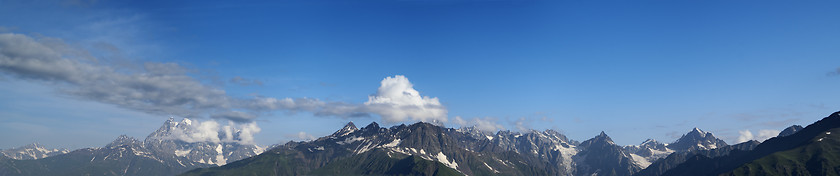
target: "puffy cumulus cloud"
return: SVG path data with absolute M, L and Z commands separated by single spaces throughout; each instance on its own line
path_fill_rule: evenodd
M 387 77 L 381 81 L 381 85 L 375 94 L 368 97 L 368 101 L 363 104 L 357 104 L 342 102 L 327 102 L 312 98 L 284 98 L 280 99 L 268 97 L 257 97 L 253 99 L 241 102 L 249 109 L 261 111 L 266 111 L 282 109 L 293 112 L 302 111 L 312 112 L 315 116 L 333 116 L 349 118 L 354 117 L 367 117 L 373 114 L 379 115 L 385 123 L 392 123 L 412 121 L 435 122 L 441 123 L 447 121 L 447 110 L 436 97 L 421 96 L 405 76 L 399 75 L 392 77 Z
M 736 142 L 739 143 L 740 143 L 755 139 L 754 138 L 754 135 L 748 130 L 743 130 L 739 131 L 740 136 L 737 138 Z
M 255 122 L 243 123 L 235 123 L 230 121 L 225 125 L 220 124 L 215 120 L 210 120 L 202 121 L 185 118 L 176 128 L 172 128 L 169 135 L 164 137 L 167 138 L 179 140 L 190 143 L 203 142 L 219 143 L 222 142 L 233 142 L 243 144 L 255 144 L 253 136 L 261 131 L 261 130 Z
M 428 122 L 447 122 L 447 110 L 439 101 L 436 97 L 432 98 L 425 96 L 421 96 L 419 92 L 413 88 L 413 84 L 408 79 L 402 75 L 398 75 L 383 79 L 375 95 L 370 95 L 368 101 L 363 104 L 369 112 L 380 115 L 385 122 L 421 121 Z
M 750 140 L 755 140 L 761 142 L 770 138 L 777 136 L 781 131 L 777 130 L 765 129 L 761 130 L 759 130 L 757 134 L 753 134 L 750 130 L 743 130 L 739 131 L 739 137 L 738 137 L 736 142 L 739 143 L 746 142 Z
M 237 140 L 241 143 L 248 144 L 255 144 L 254 139 L 254 135 L 260 132 L 262 128 L 259 128 L 255 122 L 250 122 L 252 123 L 241 124 L 238 126 L 240 130 L 239 136 L 238 134 L 239 140 Z
M 498 124 L 496 118 L 489 117 L 481 118 L 472 118 L 468 120 L 464 119 L 460 116 L 456 116 L 453 120 L 453 123 L 457 124 L 463 127 L 468 126 L 472 126 L 479 130 L 487 132 L 494 132 L 505 129 L 502 125 Z

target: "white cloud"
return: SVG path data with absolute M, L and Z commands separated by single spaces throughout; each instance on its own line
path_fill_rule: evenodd
M 316 139 L 314 136 L 305 132 L 302 131 L 291 135 L 286 135 L 287 137 L 292 138 L 303 141 L 310 141 Z
M 777 130 L 765 129 L 763 130 L 759 130 L 758 134 L 759 135 L 755 137 L 760 141 L 763 141 L 776 136 L 782 131 Z
M 745 141 L 753 140 L 754 138 L 753 134 L 748 130 L 743 130 L 739 131 L 740 136 L 738 137 L 736 142 L 738 143 L 747 142 Z
M 460 116 L 455 116 L 453 120 L 453 124 L 454 123 L 460 126 L 465 126 L 467 125 L 467 121 L 465 120 Z
M 240 143 L 249 144 L 255 144 L 253 136 L 261 131 L 261 127 L 260 129 L 255 122 L 249 122 L 251 123 L 242 124 L 238 126 L 241 130 L 239 135 L 240 141 Z
M 459 116 L 455 116 L 453 120 L 453 123 L 457 124 L 463 127 L 468 126 L 472 126 L 479 130 L 487 132 L 494 132 L 505 129 L 502 125 L 498 124 L 496 118 L 489 117 L 481 118 L 472 118 L 468 120 L 466 120 Z
M 531 129 L 530 126 L 531 121 L 530 120 L 525 118 L 526 117 L 521 117 L 516 121 L 514 123 L 515 126 L 519 131 L 524 132 L 525 132 Z
M 310 98 L 286 98 L 280 99 L 268 97 L 257 97 L 253 99 L 244 100 L 242 104 L 249 109 L 264 111 L 283 109 L 294 112 L 299 111 L 307 111 L 319 116 L 356 117 L 366 117 L 370 114 L 376 114 L 380 116 L 384 122 L 391 123 L 417 121 L 442 123 L 447 121 L 447 109 L 439 102 L 438 98 L 431 98 L 427 96 L 421 96 L 418 91 L 414 89 L 412 83 L 405 77 L 401 75 L 397 75 L 383 79 L 380 86 L 374 95 L 369 96 L 368 101 L 363 104 L 355 104 L 343 102 L 325 102 L 318 99 Z
M 255 144 L 253 136 L 261 131 L 256 122 L 242 123 L 235 123 L 229 120 L 227 125 L 222 126 L 215 120 L 210 120 L 202 121 L 185 118 L 187 124 L 181 123 L 179 128 L 175 128 L 170 131 L 171 136 L 165 136 L 165 137 L 179 140 L 190 143 L 203 142 L 219 143 L 222 142 L 234 142 L 242 144 Z
M 413 88 L 413 84 L 403 75 L 397 75 L 393 77 L 388 77 L 382 80 L 376 94 L 369 97 L 368 101 L 364 103 L 368 111 L 380 115 L 384 121 L 393 123 L 407 121 L 442 122 L 447 122 L 447 110 L 439 101 L 436 97 L 432 98 L 425 96 L 421 96 L 419 92 Z
M 34 38 L 22 34 L 0 33 L 0 72 L 22 79 L 45 83 L 55 87 L 62 93 L 77 98 L 115 105 L 119 107 L 157 115 L 172 115 L 184 117 L 209 117 L 240 122 L 250 122 L 261 114 L 269 111 L 282 110 L 293 112 L 302 111 L 311 112 L 317 116 L 358 117 L 367 117 L 371 114 L 379 115 L 384 122 L 391 123 L 417 121 L 442 123 L 447 121 L 447 110 L 436 97 L 421 96 L 405 76 L 400 75 L 384 78 L 376 93 L 368 97 L 368 101 L 362 104 L 339 102 L 327 102 L 312 98 L 277 98 L 257 96 L 249 98 L 238 98 L 228 95 L 225 90 L 205 84 L 200 80 L 188 75 L 189 70 L 176 63 L 147 62 L 140 64 L 129 62 L 114 62 L 92 57 L 88 50 L 69 45 L 59 39 L 42 37 Z M 230 82 L 256 84 L 253 80 L 234 76 Z M 115 46 L 111 46 L 112 50 L 118 50 Z
M 496 119 L 488 117 L 487 117 L 483 119 L 481 118 L 475 118 L 474 117 L 473 122 L 476 128 L 483 131 L 494 132 L 504 129 L 505 128 L 501 125 L 496 123 Z
M 736 142 L 739 143 L 745 142 L 751 140 L 755 140 L 761 142 L 770 138 L 777 136 L 780 132 L 779 130 L 763 129 L 764 130 L 759 130 L 757 135 L 755 135 L 749 130 L 743 130 L 739 131 L 740 136 L 738 137 Z
M 190 125 L 189 125 L 184 128 L 176 128 L 171 131 L 171 136 L 170 137 L 190 143 L 201 142 L 212 142 L 216 143 L 221 142 L 219 135 L 219 124 L 215 121 L 210 121 L 200 122 L 202 121 L 192 121 Z

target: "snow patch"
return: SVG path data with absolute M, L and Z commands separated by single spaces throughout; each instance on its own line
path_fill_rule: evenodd
M 646 168 L 652 163 L 649 161 L 645 158 L 641 156 L 634 154 L 630 153 L 632 154 L 630 154 L 632 158 L 637 165 L 641 166 L 642 169 Z
M 216 159 L 216 165 L 220 166 L 226 164 L 226 159 L 223 154 L 223 148 L 222 144 L 218 144 L 218 145 L 215 150 L 216 150 L 217 154 Z M 212 165 L 212 162 L 211 163 Z
M 504 161 L 500 159 L 496 159 L 496 160 L 506 166 L 511 166 L 506 162 L 508 161 Z
M 262 153 L 267 149 L 263 147 L 261 147 L 258 145 L 254 145 L 254 147 L 255 147 L 253 151 L 254 153 L 254 155 L 258 155 Z
M 182 157 L 190 153 L 192 149 L 188 149 L 190 150 L 176 150 L 175 153 L 176 156 Z
M 368 143 L 366 144 L 364 144 L 364 143 L 358 147 L 357 148 L 357 149 L 354 153 L 358 154 L 363 153 L 370 150 L 371 149 L 375 148 L 377 146 L 374 143 L 365 141 Z
M 442 163 L 448 167 L 452 168 L 457 170 L 458 164 L 456 163 L 454 159 L 453 160 L 452 162 L 449 161 L 446 155 L 441 152 L 440 152 L 435 156 L 438 161 Z
M 575 156 L 578 152 L 578 151 L 574 146 L 570 145 L 569 146 L 571 147 L 564 147 L 561 145 L 555 145 L 553 150 L 556 150 L 560 152 L 562 159 L 563 166 L 565 166 L 566 171 L 571 171 L 573 168 L 572 161 L 573 163 L 573 156 Z
M 186 118 L 185 117 L 182 121 L 187 125 L 189 125 L 187 126 L 191 125 L 191 121 L 192 122 L 190 119 Z
M 496 170 L 491 167 L 486 163 L 483 163 L 485 166 L 495 173 L 499 173 L 500 172 Z
M 335 143 L 342 145 L 346 144 L 350 144 L 354 142 L 363 140 L 364 139 L 363 137 L 359 137 L 352 136 L 350 137 L 344 139 L 346 140 L 342 141 L 339 141 Z
M 395 139 L 395 140 L 387 144 L 382 145 L 380 146 L 386 148 L 391 147 L 396 147 L 401 141 L 401 139 Z
M 666 150 L 664 151 L 660 150 L 656 150 L 648 148 L 648 149 L 651 153 L 651 157 L 649 158 L 653 158 L 653 160 L 661 158 L 665 158 L 666 157 L 672 153 L 676 152 L 675 151 L 666 147 Z

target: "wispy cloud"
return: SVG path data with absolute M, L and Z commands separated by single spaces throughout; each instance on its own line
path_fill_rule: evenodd
M 0 34 L 0 71 L 25 79 L 46 82 L 57 86 L 63 93 L 84 99 L 117 105 L 121 107 L 156 114 L 167 115 L 169 114 L 188 117 L 204 114 L 203 112 L 218 113 L 226 113 L 233 107 L 230 97 L 226 95 L 225 91 L 204 85 L 199 81 L 185 74 L 185 69 L 174 63 L 159 63 L 149 62 L 142 64 L 142 70 L 123 70 L 107 65 L 90 56 L 87 51 L 64 44 L 61 40 L 49 38 L 36 39 L 20 34 Z
M 531 124 L 533 120 L 524 117 L 520 117 L 519 119 L 513 122 L 513 125 L 520 131 L 525 132 L 531 129 Z
M 362 104 L 339 102 L 327 102 L 312 98 L 276 98 L 259 96 L 249 97 L 235 97 L 228 95 L 225 90 L 205 84 L 201 80 L 189 75 L 190 71 L 176 63 L 145 62 L 141 64 L 123 63 L 116 65 L 112 62 L 94 57 L 87 50 L 67 44 L 59 39 L 42 37 L 36 38 L 20 34 L 6 33 L 0 35 L 0 72 L 8 74 L 21 79 L 37 81 L 53 85 L 66 95 L 87 100 L 116 105 L 123 108 L 159 115 L 175 115 L 183 117 L 209 117 L 240 122 L 250 122 L 264 112 L 280 110 L 294 112 L 302 111 L 311 112 L 318 116 L 355 117 L 365 117 L 375 114 L 381 116 L 383 121 L 391 123 L 410 121 L 447 122 L 447 110 L 436 97 L 421 96 L 405 76 L 399 75 L 383 79 L 375 95 L 369 96 L 368 101 Z M 235 76 L 231 81 L 252 84 L 261 83 Z
M 300 131 L 302 132 L 297 132 L 299 133 L 285 135 L 285 137 L 295 139 L 302 141 L 310 141 L 318 138 L 310 134 Z
M 231 83 L 244 86 L 252 86 L 256 85 L 257 86 L 262 86 L 264 83 L 262 81 L 258 80 L 245 78 L 238 76 L 232 78 L 228 81 Z
M 750 130 L 743 130 L 739 131 L 740 136 L 737 138 L 736 142 L 739 143 L 746 142 L 750 140 L 755 140 L 761 142 L 770 138 L 777 136 L 780 132 L 779 130 L 763 129 L 764 130 L 759 130 L 757 134 L 753 134 Z
M 501 125 L 496 122 L 499 121 L 495 118 L 490 117 L 480 118 L 473 118 L 468 120 L 463 118 L 459 116 L 455 116 L 453 120 L 453 123 L 457 124 L 463 127 L 470 126 L 472 126 L 479 130 L 487 132 L 494 132 L 505 129 L 504 126 Z
M 840 76 L 840 67 L 836 68 L 836 70 L 829 72 L 825 75 L 830 76 Z

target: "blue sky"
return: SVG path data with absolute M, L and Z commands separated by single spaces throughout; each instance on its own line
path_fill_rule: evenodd
M 238 3 L 198 1 L 40 1 L 30 2 L 0 1 L 0 32 L 19 34 L 42 43 L 54 38 L 99 60 L 96 65 L 107 68 L 128 68 L 145 63 L 177 63 L 192 80 L 215 90 L 223 90 L 227 96 L 246 99 L 254 97 L 300 98 L 362 106 L 374 95 L 384 78 L 404 75 L 421 96 L 436 97 L 446 111 L 447 126 L 454 127 L 479 121 L 496 124 L 507 130 L 532 129 L 557 129 L 573 139 L 582 141 L 605 131 L 620 145 L 638 144 L 648 138 L 670 142 L 695 127 L 711 132 L 730 143 L 735 143 L 744 131 L 779 130 L 794 124 L 806 125 L 840 109 L 840 31 L 839 3 L 835 1 L 788 2 L 784 1 L 596 1 L 557 1 L 507 0 L 483 1 L 452 0 L 298 1 L 294 0 Z M 0 70 L 0 126 L 0 148 L 9 148 L 37 142 L 54 147 L 76 148 L 102 146 L 122 134 L 143 138 L 161 125 L 168 115 L 122 104 L 76 96 L 64 92 L 68 87 L 51 79 L 34 79 L 3 66 Z M 361 127 L 375 120 L 385 126 L 418 121 L 412 117 L 402 121 L 383 122 L 382 111 L 371 111 L 368 117 L 348 117 L 340 115 L 316 115 L 314 111 L 280 109 L 255 113 L 247 121 L 257 123 L 262 131 L 255 136 L 257 144 L 266 145 L 299 139 L 300 131 L 316 137 L 329 134 L 351 120 Z M 201 120 L 221 120 L 210 113 L 193 117 Z M 231 82 L 235 78 L 251 81 L 244 84 Z M 459 124 L 454 120 L 456 115 L 467 122 Z

